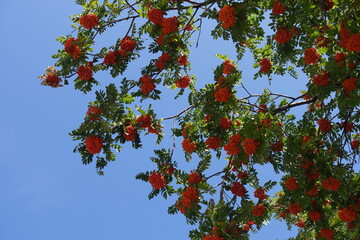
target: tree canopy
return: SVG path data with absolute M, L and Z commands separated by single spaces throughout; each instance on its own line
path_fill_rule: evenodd
M 71 16 L 73 32 L 57 39 L 63 46 L 54 56 L 56 60 L 54 67 L 48 67 L 40 83 L 54 88 L 70 85 L 84 93 L 94 93 L 95 99 L 90 103 L 82 124 L 69 134 L 78 143 L 74 151 L 79 153 L 83 164 L 95 163 L 96 171 L 102 176 L 106 166 L 116 158 L 115 154 L 127 143 L 136 149 L 142 147 L 144 134 L 153 134 L 159 147 L 150 158 L 155 167 L 138 174 L 135 178 L 148 182 L 151 187 L 150 198 L 160 195 L 164 197 L 176 196 L 177 200 L 169 203 L 168 214 L 182 213 L 187 222 L 197 227 L 188 234 L 191 239 L 214 240 L 249 239 L 249 231 L 257 231 L 273 217 L 286 222 L 289 227 L 295 226 L 299 229 L 296 239 L 360 239 L 360 178 L 358 168 L 360 139 L 359 135 L 360 73 L 360 0 L 284 0 L 202 1 L 180 0 L 142 1 L 102 0 L 74 0 L 84 8 L 81 13 Z M 236 59 L 221 54 L 221 46 L 217 55 L 221 62 L 218 66 L 213 66 L 213 77 L 204 84 L 196 84 L 200 77 L 192 73 L 191 49 L 198 44 L 204 21 L 209 21 L 213 26 L 210 38 L 223 40 L 234 47 Z M 288 75 L 296 79 L 299 74 L 307 83 L 305 89 L 298 89 L 299 95 L 288 95 L 272 91 L 271 81 L 279 75 Z M 175 101 L 186 101 L 188 105 L 185 109 L 179 109 L 177 115 L 158 118 L 156 109 L 151 103 L 168 101 L 169 95 L 163 93 L 166 88 L 171 88 Z M 269 85 L 259 87 L 260 93 L 251 92 L 242 76 L 247 69 L 243 67 L 245 53 L 252 53 L 255 70 L 254 79 L 267 78 Z M 274 173 L 281 175 L 281 180 L 262 183 L 258 170 L 261 165 L 270 165 Z M 113 43 L 105 46 L 96 39 L 112 28 L 121 29 L 123 34 L 113 36 Z M 116 81 L 103 88 L 97 89 L 102 77 L 102 70 Z M 128 77 L 126 70 L 129 64 L 139 64 L 137 78 Z M 162 147 L 165 133 L 172 135 L 170 147 Z M 276 185 L 282 190 L 272 196 L 268 192 Z M 183 158 L 174 158 L 175 152 L 182 152 Z M 166 121 L 171 121 L 169 129 L 163 129 Z M 301 113 L 294 116 L 293 109 L 300 109 Z M 182 169 L 188 163 L 192 170 Z

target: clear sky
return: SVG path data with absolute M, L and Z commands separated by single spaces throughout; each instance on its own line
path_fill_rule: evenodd
M 37 76 L 42 75 L 46 67 L 52 65 L 55 61 L 50 57 L 62 46 L 54 39 L 71 32 L 69 16 L 81 12 L 81 8 L 75 4 L 73 0 L 24 0 L 12 1 L 0 0 L 0 19 L 1 32 L 0 43 L 0 69 L 2 73 L 0 91 L 1 112 L 0 116 L 0 240 L 103 240 L 136 239 L 179 240 L 188 239 L 187 234 L 192 227 L 187 225 L 182 215 L 167 215 L 167 209 L 175 200 L 165 200 L 158 198 L 149 201 L 147 195 L 151 189 L 150 184 L 135 180 L 135 175 L 140 172 L 154 169 L 155 165 L 150 162 L 148 157 L 152 156 L 153 138 L 148 136 L 144 142 L 145 148 L 137 151 L 127 147 L 118 155 L 117 160 L 105 169 L 105 176 L 97 176 L 94 165 L 82 166 L 79 155 L 72 153 L 75 144 L 67 134 L 78 126 L 84 118 L 88 102 L 93 100 L 92 96 L 76 91 L 70 86 L 54 89 L 42 86 Z M 200 84 L 212 79 L 211 69 L 221 63 L 213 54 L 218 53 L 231 53 L 231 48 L 207 40 L 206 31 L 212 24 L 204 23 L 204 30 L 200 38 L 200 46 L 192 52 L 193 67 Z M 267 239 L 283 239 L 291 235 L 284 224 L 272 223 L 252 238 L 256 240 Z M 274 89 L 295 89 L 295 94 L 305 82 L 288 78 L 273 81 Z M 251 90 L 259 89 L 267 80 L 252 80 L 251 72 L 244 72 L 244 82 Z M 176 104 L 179 109 L 174 109 L 174 105 L 167 102 L 158 106 L 163 114 L 170 116 L 180 111 L 185 104 Z M 140 73 L 138 66 L 147 64 L 139 62 L 130 66 L 129 72 L 138 78 Z M 103 88 L 112 80 L 105 78 L 101 80 Z M 268 179 L 278 179 L 264 171 L 264 177 Z M 185 161 L 182 155 L 178 155 L 178 162 Z M 166 136 L 164 141 L 171 141 L 170 136 Z M 253 64 L 249 61 L 240 64 Z

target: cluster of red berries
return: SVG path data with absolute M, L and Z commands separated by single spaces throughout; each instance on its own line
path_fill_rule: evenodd
M 82 52 L 79 46 L 78 47 L 79 41 L 79 39 L 78 38 L 74 39 L 75 38 L 68 38 L 64 43 L 65 51 L 73 57 L 73 59 L 75 59 L 79 58 L 79 57 Z
M 99 25 L 99 20 L 97 15 L 93 14 L 86 14 L 88 15 L 81 16 L 79 20 L 80 24 L 85 28 L 87 29 L 91 29 L 98 25 Z
M 155 84 L 153 82 L 151 77 L 147 75 L 143 75 L 145 76 L 140 77 L 139 81 L 141 82 L 140 90 L 143 94 L 147 95 L 151 92 L 156 88 Z
M 227 5 L 220 9 L 220 10 L 218 14 L 218 18 L 222 25 L 225 29 L 228 29 L 233 26 L 236 22 L 236 18 L 235 11 L 234 7 L 230 6 L 231 5 Z

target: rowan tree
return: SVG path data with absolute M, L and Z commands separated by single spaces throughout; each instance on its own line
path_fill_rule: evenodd
M 360 239 L 360 178 L 356 168 L 359 158 L 359 140 L 360 30 L 360 0 L 287 0 L 201 1 L 181 0 L 141 1 L 75 0 L 84 8 L 82 12 L 72 17 L 74 32 L 56 39 L 64 46 L 53 56 L 58 61 L 40 77 L 43 85 L 55 88 L 70 85 L 85 93 L 95 92 L 95 99 L 91 102 L 82 124 L 70 134 L 79 143 L 75 148 L 84 164 L 94 163 L 100 176 L 107 164 L 115 160 L 114 151 L 120 151 L 126 143 L 136 149 L 141 147 L 143 134 L 155 134 L 157 143 L 162 144 L 163 134 L 171 132 L 173 139 L 170 148 L 155 149 L 153 158 L 154 168 L 138 174 L 136 178 L 149 183 L 149 198 L 159 195 L 164 197 L 175 196 L 177 200 L 170 203 L 169 214 L 182 213 L 189 224 L 196 224 L 196 228 L 189 233 L 190 239 L 249 239 L 249 231 L 257 231 L 272 217 L 286 221 L 289 227 L 297 226 L 299 230 L 296 239 Z M 201 44 L 197 38 L 206 20 L 214 24 L 210 37 L 234 46 L 236 58 L 230 59 L 219 52 L 220 64 L 214 67 L 213 78 L 198 86 L 191 67 L 191 51 L 196 44 Z M 268 78 L 270 84 L 276 76 L 288 74 L 295 78 L 298 72 L 307 84 L 295 97 L 273 92 L 270 85 L 260 86 L 261 92 L 252 93 L 246 87 L 247 83 L 242 77 L 245 52 L 252 53 L 256 73 L 253 78 Z M 172 89 L 176 101 L 187 100 L 188 108 L 179 110 L 175 116 L 157 117 L 156 108 L 149 104 L 168 100 L 161 93 L 168 88 Z M 274 173 L 282 175 L 280 183 L 270 180 L 262 185 L 258 170 L 261 165 L 271 165 Z M 123 36 L 114 35 L 112 46 L 97 45 L 97 37 L 112 28 L 125 29 Z M 117 81 L 95 91 L 94 85 L 107 83 L 96 76 L 102 71 L 109 74 Z M 139 64 L 137 78 L 127 77 L 126 69 L 129 64 Z M 301 106 L 307 106 L 298 116 L 293 116 L 293 111 Z M 268 192 L 276 185 L 282 190 L 272 196 Z M 175 121 L 169 130 L 163 129 L 165 121 Z M 190 171 L 178 167 L 188 163 L 195 167 Z M 140 57 L 149 53 L 152 59 L 146 62 Z M 183 152 L 183 158 L 175 160 L 174 153 Z

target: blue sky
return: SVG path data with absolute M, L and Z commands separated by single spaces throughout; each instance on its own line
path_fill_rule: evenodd
M 71 33 L 69 16 L 81 12 L 81 8 L 71 0 L 35 0 L 31 1 L 19 0 L 17 1 L 0 1 L 1 12 L 0 19 L 1 33 L 0 44 L 0 68 L 2 75 L 0 100 L 2 107 L 0 122 L 0 170 L 0 240 L 7 240 L 94 240 L 136 239 L 178 240 L 187 239 L 188 232 L 192 227 L 187 225 L 182 215 L 167 215 L 167 208 L 174 200 L 167 201 L 157 197 L 149 202 L 147 195 L 151 189 L 150 185 L 134 179 L 137 173 L 156 168 L 147 158 L 152 155 L 153 137 L 147 137 L 144 141 L 145 149 L 135 150 L 126 147 L 122 153 L 118 154 L 117 161 L 109 165 L 105 170 L 105 176 L 101 177 L 96 174 L 94 165 L 82 166 L 79 155 L 71 152 L 76 143 L 67 135 L 82 122 L 89 101 L 93 100 L 91 95 L 85 95 L 75 90 L 70 86 L 54 89 L 42 86 L 37 76 L 42 75 L 46 67 L 52 65 L 55 61 L 50 57 L 62 46 L 54 40 L 59 36 Z M 207 39 L 206 30 L 211 27 L 211 23 L 204 23 L 204 30 L 200 38 L 200 46 L 191 53 L 194 73 L 198 74 L 199 85 L 212 79 L 211 69 L 221 62 L 213 56 L 218 53 L 233 55 L 231 47 L 224 47 Z M 283 239 L 289 235 L 284 224 L 272 223 L 252 238 L 256 240 L 265 239 Z M 275 88 L 297 93 L 305 82 L 288 78 L 272 81 Z M 161 110 L 160 117 L 170 116 L 182 110 L 185 104 L 167 102 L 157 107 Z M 255 91 L 268 82 L 266 79 L 253 81 L 251 71 L 243 73 L 245 85 Z M 138 64 L 132 64 L 129 69 L 130 75 L 139 77 Z M 277 178 L 263 171 L 265 178 Z M 104 78 L 102 87 L 112 80 Z M 177 162 L 182 161 L 183 156 L 179 154 Z M 166 136 L 164 141 L 171 141 L 170 136 Z M 174 111 L 174 104 L 180 107 Z M 240 64 L 253 64 L 245 61 Z

